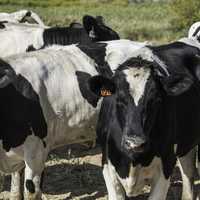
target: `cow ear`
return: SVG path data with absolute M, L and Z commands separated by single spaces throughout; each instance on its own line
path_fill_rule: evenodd
M 95 76 L 93 77 L 89 74 L 84 72 L 78 71 L 77 70 L 76 74 L 80 90 L 81 93 L 83 97 L 84 98 L 94 107 L 96 107 L 100 97 L 109 96 L 115 91 L 114 83 L 110 80 L 101 76 Z
M 183 66 L 179 66 L 181 67 L 167 65 L 159 60 L 157 57 L 156 59 L 154 59 L 153 67 L 154 73 L 157 77 L 158 78 L 167 94 L 173 96 L 177 96 L 187 91 L 191 86 L 194 82 L 194 79 L 192 75 L 186 67 Z
M 100 76 L 94 76 L 89 79 L 89 83 L 91 91 L 95 94 L 100 97 L 103 97 L 110 96 L 115 93 L 116 88 L 115 84 L 112 80 L 105 77 L 98 75 Z
M 83 18 L 83 25 L 89 36 L 89 37 L 94 38 L 96 38 L 95 31 L 96 27 L 98 23 L 96 19 L 94 17 L 87 15 L 86 14 Z
M 97 96 L 91 91 L 89 83 L 89 79 L 91 78 L 91 75 L 85 72 L 77 71 L 76 70 L 76 74 L 79 86 L 80 91 L 83 97 L 84 98 L 94 107 L 96 107 L 98 102 L 100 98 L 100 97 Z

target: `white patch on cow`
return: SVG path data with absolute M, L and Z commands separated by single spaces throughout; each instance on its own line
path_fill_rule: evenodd
M 21 10 L 11 13 L 0 13 L 0 21 L 6 21 L 11 22 L 18 23 L 26 16 L 29 11 L 31 15 L 31 16 L 35 21 L 37 23 L 42 26 L 45 26 L 41 19 L 40 18 L 37 14 L 31 11 L 25 10 Z
M 193 38 L 182 38 L 178 41 L 184 43 L 191 46 L 198 47 L 196 48 L 200 49 L 200 45 L 199 41 Z
M 153 59 L 154 55 L 150 48 L 143 46 L 145 47 L 141 48 L 133 53 L 132 57 L 139 57 L 143 59 L 148 61 L 153 62 Z
M 124 179 L 121 178 L 118 174 L 115 168 L 112 164 L 110 160 L 108 160 L 108 165 L 106 166 L 110 173 L 110 178 L 112 181 L 110 193 L 111 193 L 113 186 L 114 186 L 120 183 L 117 182 L 120 182 L 124 189 L 128 197 L 133 197 L 144 193 L 145 189 L 144 186 L 148 184 L 151 184 L 154 178 L 157 174 L 158 173 L 158 169 L 161 169 L 161 162 L 160 158 L 155 157 L 148 167 L 141 167 L 141 165 L 138 165 L 135 167 L 131 164 L 129 171 L 129 176 Z M 107 187 L 109 191 L 109 187 L 107 185 Z M 115 177 L 113 178 L 111 178 L 111 177 Z
M 0 30 L 0 36 L 1 40 L 0 53 L 1 57 L 4 57 L 9 56 L 15 54 L 26 52 L 27 48 L 32 45 L 36 48 L 38 49 L 42 47 L 44 43 L 43 40 L 43 36 L 44 28 L 38 25 L 19 24 L 13 23 L 5 23 L 6 29 L 4 29 Z
M 111 163 L 110 165 L 110 161 L 108 164 L 104 164 L 103 167 L 103 174 L 106 185 L 108 192 L 108 199 L 111 200 L 124 200 L 125 194 L 124 196 L 124 192 L 122 188 L 121 184 L 117 178 L 116 173 L 115 175 L 115 171 L 113 174 L 113 169 Z
M 95 38 L 96 36 L 94 31 L 94 27 L 92 27 L 92 28 L 89 32 L 89 37 L 91 38 Z
M 183 183 L 182 197 L 185 197 L 181 199 L 184 200 L 191 200 L 193 199 L 192 195 L 193 197 L 192 193 L 193 193 L 191 189 L 191 183 L 189 179 L 185 173 L 184 172 L 179 160 L 177 160 L 177 164 L 180 170 Z
M 151 189 L 150 195 L 148 199 L 149 200 L 165 200 L 167 196 L 167 194 L 169 187 L 170 183 L 170 179 L 166 179 L 163 173 L 162 164 L 161 165 L 160 163 L 159 168 L 156 169 L 156 173 L 154 175 L 152 184 Z
M 82 71 L 88 73 L 92 76 L 97 75 L 94 60 L 90 58 L 74 45 L 68 46 L 53 46 L 49 48 L 35 52 L 13 56 L 5 60 L 13 67 L 17 74 L 21 74 L 29 81 L 40 98 L 40 102 L 48 125 L 48 134 L 51 135 L 54 146 L 79 142 L 88 140 L 85 138 L 94 137 L 95 121 L 98 108 L 94 109 L 83 97 L 80 91 L 76 74 L 75 76 L 76 71 Z M 89 133 L 85 134 L 86 130 Z
M 182 200 L 193 200 L 193 192 L 194 180 L 196 169 L 196 160 L 197 146 L 195 147 L 185 155 L 181 157 L 177 160 L 177 164 L 180 170 L 182 178 L 183 185 L 182 190 Z
M 136 42 L 128 40 L 124 40 L 116 40 L 105 42 L 103 42 L 108 44 L 106 47 L 106 54 L 105 61 L 107 61 L 112 70 L 115 70 L 119 65 L 123 63 L 128 59 L 132 57 L 134 57 L 135 52 L 140 49 L 146 45 L 147 45 L 147 42 Z
M 188 38 L 195 40 L 198 42 L 198 38 L 200 34 L 200 29 L 197 33 L 197 30 L 200 26 L 200 22 L 196 22 L 193 24 L 192 25 L 189 30 L 188 33 Z M 194 34 L 195 32 L 195 36 Z
M 12 173 L 11 176 L 11 186 L 10 199 L 13 200 L 21 200 L 22 196 L 21 195 L 21 191 L 20 176 L 20 172 L 17 171 L 17 172 Z
M 175 155 L 177 151 L 177 146 L 178 148 L 177 144 L 174 144 L 174 151 Z
M 133 98 L 136 105 L 137 106 L 139 101 L 143 95 L 144 93 L 146 84 L 150 75 L 150 68 L 140 67 L 142 68 L 131 67 L 123 71 L 125 73 L 127 82 L 129 83 L 129 87 L 130 93 Z

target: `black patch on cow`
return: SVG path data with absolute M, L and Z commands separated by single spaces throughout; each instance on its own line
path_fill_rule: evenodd
M 29 45 L 27 49 L 26 48 L 26 52 L 29 52 L 37 50 L 33 45 Z
M 44 180 L 44 171 L 43 171 L 40 178 L 40 187 L 41 191 L 42 191 Z
M 32 11 L 27 11 L 26 16 L 29 17 L 30 17 L 32 13 L 30 12 Z
M 43 34 L 44 46 L 52 45 L 53 44 L 68 45 L 77 43 L 86 44 L 90 43 L 91 41 L 85 29 L 81 28 L 60 27 L 52 27 L 54 28 L 49 28 L 44 30 Z
M 146 68 L 150 67 L 150 69 L 153 65 L 153 62 L 148 61 L 143 59 L 140 57 L 133 57 L 129 59 L 120 65 L 117 69 L 117 71 L 122 71 L 127 69 L 130 68 L 137 67 L 135 68 L 148 67 Z
M 28 135 L 35 134 L 33 135 L 37 136 L 42 139 L 47 136 L 47 125 L 43 113 L 38 96 L 29 82 L 23 76 L 12 73 L 12 76 L 16 76 L 11 78 L 11 83 L 0 89 L 0 105 L 2 105 L 0 113 L 0 118 L 1 122 L 0 129 L 1 127 L 0 139 L 3 143 L 3 148 L 7 151 L 24 143 Z M 0 71 L 13 71 L 10 65 L 2 60 L 0 62 Z
M 35 186 L 32 180 L 28 179 L 26 181 L 26 186 L 27 190 L 31 193 L 35 193 Z
M 43 139 L 42 143 L 43 141 L 43 145 L 45 149 L 46 147 L 46 143 Z
M 93 59 L 98 66 L 104 66 L 105 64 L 106 48 L 107 44 L 105 43 L 92 43 L 89 45 L 77 45 L 78 48 L 91 58 Z
M 99 99 L 99 97 L 93 93 L 90 89 L 89 80 L 91 77 L 91 75 L 87 73 L 79 71 L 76 71 L 76 74 L 79 85 L 80 90 L 82 95 L 88 102 L 89 103 L 94 107 L 98 106 L 97 105 L 97 103 Z
M 31 13 L 32 15 L 31 11 L 27 11 L 27 12 L 24 16 L 24 17 L 18 22 L 23 23 L 27 21 L 27 17 L 31 17 Z M 34 21 L 35 21 L 35 20 L 34 19 Z
M 0 22 L 0 29 L 4 29 L 5 27 L 4 23 L 2 22 Z
M 200 25 L 195 31 L 192 36 L 195 37 L 200 30 Z

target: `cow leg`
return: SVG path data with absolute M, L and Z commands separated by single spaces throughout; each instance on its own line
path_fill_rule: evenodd
M 26 141 L 25 144 L 24 158 L 25 162 L 25 168 L 24 187 L 24 199 L 27 200 L 37 200 L 41 199 L 41 195 L 42 195 L 40 186 L 41 178 L 42 173 L 44 169 L 44 165 L 46 160 L 47 155 L 46 144 L 45 146 L 40 138 L 33 136 L 29 136 Z
M 108 200 L 125 200 L 125 194 L 121 185 L 121 184 L 117 178 L 115 170 L 114 172 L 111 165 L 108 161 L 108 165 L 107 163 L 103 165 L 103 174 L 107 189 L 108 193 Z
M 193 188 L 195 172 L 196 166 L 195 167 L 196 161 L 196 148 L 194 148 L 187 154 L 183 157 L 179 158 L 179 159 L 178 163 L 182 178 L 183 183 L 182 194 L 182 200 L 193 200 Z
M 21 200 L 22 198 L 21 190 L 21 186 L 20 181 L 21 175 L 19 171 L 12 173 L 11 176 L 11 187 L 10 200 Z
M 156 169 L 156 174 L 154 175 L 153 182 L 151 188 L 150 196 L 149 196 L 148 200 L 165 200 L 167 196 L 167 193 L 169 188 L 170 182 L 170 178 L 166 179 L 163 173 L 162 165 L 160 164 L 157 170 Z
M 4 174 L 0 172 L 0 192 L 4 191 L 3 190 L 4 183 L 5 175 Z

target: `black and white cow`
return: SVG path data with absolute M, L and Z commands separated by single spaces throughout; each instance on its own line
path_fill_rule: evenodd
M 46 27 L 46 28 L 38 25 L 28 24 L 19 24 L 13 23 L 1 22 L 0 31 L 1 44 L 0 49 L 0 54 L 2 58 L 6 56 L 24 52 L 34 50 L 40 49 L 54 44 L 64 45 L 77 44 L 75 43 L 87 44 L 92 42 L 101 41 L 115 40 L 119 38 L 118 34 L 114 31 L 101 22 L 97 17 L 97 19 L 91 16 L 87 15 L 83 17 L 83 28 L 78 28 L 73 25 L 69 27 L 54 27 L 50 28 Z
M 41 26 L 45 27 L 44 23 L 43 22 L 37 14 L 30 10 L 21 10 L 11 13 L 0 13 L 0 22 L 6 21 L 8 22 L 19 23 L 23 23 L 27 21 L 29 17 L 32 18 L 33 21 L 37 24 Z
M 97 128 L 97 135 L 102 146 L 103 154 L 103 173 L 108 191 L 109 200 L 120 200 L 140 194 L 145 184 L 152 184 L 149 200 L 164 200 L 166 197 L 172 173 L 178 157 L 182 162 L 182 169 L 183 179 L 188 185 L 193 179 L 193 171 L 195 167 L 195 156 L 190 161 L 189 170 L 184 158 L 200 141 L 200 81 L 200 53 L 199 44 L 192 40 L 188 39 L 181 39 L 183 40 L 166 45 L 154 47 L 149 46 L 141 49 L 134 53 L 132 58 L 127 61 L 118 68 L 112 78 L 101 76 L 94 76 L 88 80 L 90 90 L 99 97 L 105 96 L 101 105 Z M 192 186 L 187 191 L 183 191 L 182 199 L 193 200 Z
M 0 105 L 2 105 L 1 113 L 0 156 L 0 170 L 5 173 L 12 173 L 11 199 L 16 200 L 20 199 L 20 178 L 19 173 L 13 173 L 21 170 L 25 165 L 25 199 L 35 199 L 39 198 L 41 194 L 40 187 L 40 177 L 43 170 L 47 155 L 50 151 L 58 146 L 84 141 L 94 134 L 94 130 L 91 130 L 91 125 L 95 125 L 95 117 L 99 108 L 94 109 L 98 97 L 92 94 L 84 81 L 94 75 L 101 74 L 109 74 L 133 54 L 135 50 L 145 46 L 145 43 L 138 43 L 125 40 L 117 40 L 104 43 L 85 45 L 57 46 L 53 46 L 46 49 L 11 56 L 0 61 L 0 90 L 1 92 Z

